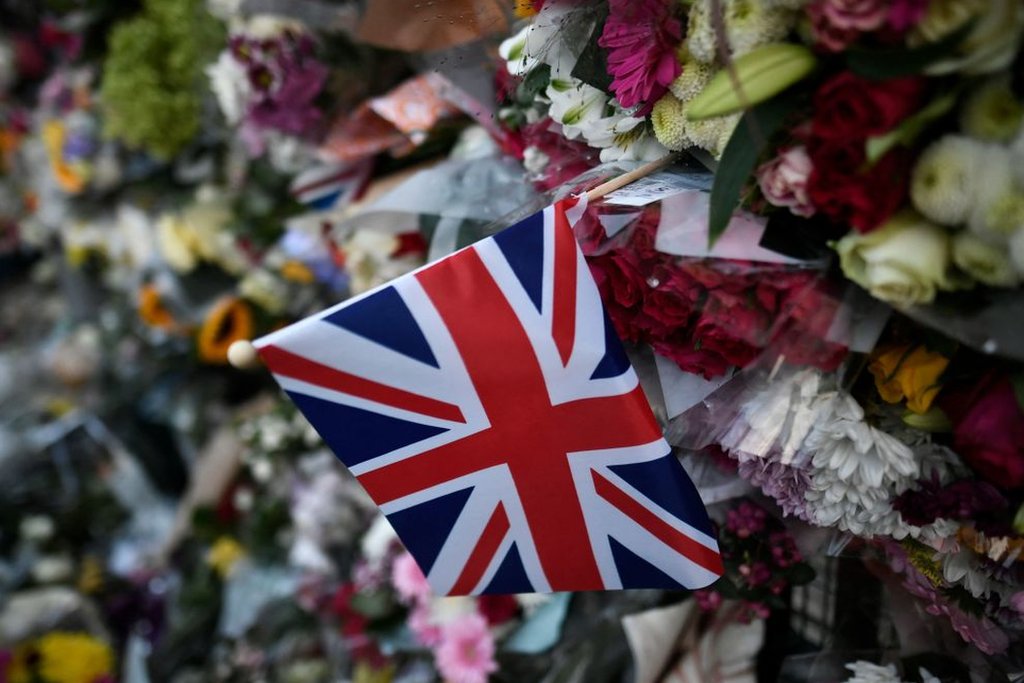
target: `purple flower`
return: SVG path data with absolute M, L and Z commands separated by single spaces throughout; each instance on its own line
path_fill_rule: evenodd
M 739 463 L 739 474 L 777 502 L 785 516 L 793 516 L 806 521 L 810 519 L 805 496 L 809 483 L 808 475 L 800 469 L 762 458 L 755 458 Z
M 672 4 L 664 0 L 610 0 L 610 12 L 598 43 L 608 50 L 607 60 L 609 73 L 613 76 L 611 87 L 620 105 L 627 109 L 640 105 L 638 116 L 646 115 L 667 91 L 668 87 L 681 71 L 675 52 L 683 34 L 680 22 L 671 15 Z
M 994 516 L 1005 511 L 1008 506 L 1007 500 L 996 488 L 985 482 L 974 480 L 959 480 L 945 486 L 941 485 L 937 480 L 920 482 L 920 489 L 904 492 L 894 501 L 893 507 L 907 523 L 917 526 L 923 526 L 931 523 L 940 518 L 955 520 L 975 520 L 981 518 Z

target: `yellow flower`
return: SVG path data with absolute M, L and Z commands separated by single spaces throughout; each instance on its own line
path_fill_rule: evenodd
M 364 662 L 359 662 L 356 666 L 353 678 L 353 683 L 391 683 L 394 677 L 395 670 L 393 665 L 386 665 L 381 668 L 376 668 Z
M 104 586 L 104 569 L 100 562 L 93 556 L 87 556 L 81 563 L 77 585 L 79 591 L 86 594 L 92 594 L 97 592 Z
M 73 166 L 64 162 L 62 154 L 65 135 L 65 127 L 60 121 L 48 121 L 42 127 L 42 139 L 48 155 L 55 180 L 62 190 L 70 194 L 78 194 L 85 188 L 85 176 Z
M 922 414 L 927 412 L 941 387 L 939 380 L 949 363 L 948 358 L 923 346 L 913 347 L 906 345 L 881 350 L 875 354 L 868 368 L 875 379 L 876 388 L 884 401 L 895 404 L 906 398 L 908 409 L 915 413 Z
M 299 261 L 293 260 L 288 260 L 280 268 L 280 272 L 281 276 L 290 281 L 302 284 L 310 284 L 314 282 L 315 278 L 314 273 L 304 264 Z
M 239 340 L 250 340 L 253 335 L 253 318 L 249 305 L 241 299 L 234 297 L 226 297 L 213 306 L 200 328 L 197 341 L 198 356 L 205 362 L 223 364 L 227 363 L 227 352 L 232 343 Z
M 18 648 L 8 674 L 12 683 L 25 683 L 41 680 L 51 683 L 92 683 L 112 673 L 114 660 L 111 648 L 101 641 L 85 633 L 52 632 L 29 644 Z
M 245 554 L 245 549 L 238 541 L 229 536 L 221 536 L 214 543 L 207 553 L 206 561 L 217 573 L 222 579 L 229 575 L 236 564 Z

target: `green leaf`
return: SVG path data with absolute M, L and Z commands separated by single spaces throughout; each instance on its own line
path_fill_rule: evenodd
M 847 65 L 851 71 L 863 77 L 874 80 L 883 80 L 920 74 L 931 64 L 949 56 L 973 30 L 975 22 L 971 20 L 941 40 L 914 48 L 869 49 L 853 46 L 846 51 Z
M 393 595 L 388 591 L 379 590 L 370 592 L 360 592 L 353 595 L 350 602 L 351 608 L 371 620 L 385 617 L 396 609 L 397 605 Z
M 869 138 L 866 143 L 866 154 L 869 164 L 874 164 L 891 149 L 898 145 L 911 145 L 923 131 L 927 125 L 949 112 L 956 103 L 957 96 L 956 92 L 949 92 L 933 100 L 925 107 L 902 122 L 894 129 L 882 135 Z
M 603 31 L 604 20 L 603 16 L 597 23 L 588 41 L 571 72 L 573 77 L 591 86 L 604 91 L 608 91 L 613 80 L 608 71 L 606 51 L 597 43 Z
M 814 570 L 809 564 L 803 563 L 797 563 L 790 568 L 787 574 L 789 581 L 792 585 L 804 585 L 809 583 L 814 580 L 816 574 Z
M 1011 384 L 1020 410 L 1024 413 L 1024 372 L 1018 372 L 1011 375 L 1010 378 Z
M 545 64 L 541 64 L 530 71 L 519 84 L 517 88 L 515 97 L 517 102 L 525 106 L 529 106 L 533 104 L 539 93 L 547 88 L 551 81 L 550 66 Z
M 739 205 L 743 188 L 750 178 L 760 154 L 773 134 L 780 129 L 786 118 L 796 107 L 799 101 L 798 92 L 788 91 L 777 97 L 762 103 L 745 112 L 727 144 L 720 160 L 711 191 L 709 218 L 709 247 L 711 247 L 726 229 L 734 211 Z

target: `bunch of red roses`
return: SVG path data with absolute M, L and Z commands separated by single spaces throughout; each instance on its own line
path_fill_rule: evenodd
M 675 361 L 684 371 L 712 378 L 723 374 L 733 367 L 743 368 L 759 357 L 767 347 L 785 356 L 788 362 L 835 369 L 845 355 L 846 347 L 825 339 L 839 302 L 828 293 L 818 270 L 737 260 L 680 258 L 656 250 L 655 239 L 661 214 L 657 204 L 645 208 L 634 222 L 612 239 L 605 242 L 599 216 L 608 207 L 589 207 L 585 217 L 577 226 L 577 234 L 612 322 L 624 341 L 649 343 L 657 353 Z
M 808 129 L 796 136 L 804 139 L 813 168 L 807 180 L 807 197 L 817 211 L 840 224 L 852 226 L 860 232 L 867 232 L 879 226 L 906 202 L 911 156 L 909 148 L 896 145 L 877 160 L 868 160 L 866 151 L 868 139 L 888 132 L 920 107 L 925 80 L 919 77 L 872 81 L 844 71 L 825 81 L 813 96 L 814 113 Z

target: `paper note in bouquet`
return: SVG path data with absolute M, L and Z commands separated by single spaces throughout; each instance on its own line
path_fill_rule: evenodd
M 380 507 L 439 595 L 567 591 L 637 588 L 698 588 L 712 583 L 723 571 L 717 544 L 699 495 L 664 439 L 637 378 L 605 314 L 597 288 L 571 230 L 584 211 L 586 198 L 563 200 L 497 234 L 379 288 L 256 341 L 258 352 L 283 388 Z

